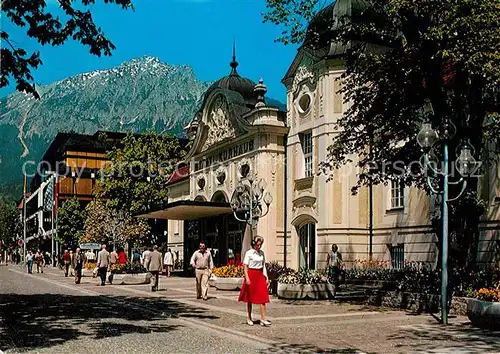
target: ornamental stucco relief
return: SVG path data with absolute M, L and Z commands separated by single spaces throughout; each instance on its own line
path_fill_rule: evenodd
M 315 80 L 315 76 L 313 72 L 309 71 L 309 69 L 305 66 L 300 66 L 297 70 L 297 71 L 294 77 L 292 87 L 292 92 L 296 92 L 300 85 L 303 81 L 307 80 L 312 84 L 313 84 Z
M 206 150 L 215 144 L 230 138 L 235 138 L 237 134 L 235 129 L 231 122 L 229 117 L 227 104 L 223 97 L 219 96 L 215 101 L 208 115 L 208 134 L 202 151 Z

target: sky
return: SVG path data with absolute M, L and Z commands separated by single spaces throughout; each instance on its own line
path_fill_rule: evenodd
M 262 23 L 261 13 L 266 10 L 264 0 L 133 0 L 135 11 L 122 9 L 115 5 L 107 5 L 101 0 L 97 0 L 97 4 L 90 7 L 95 22 L 101 27 L 105 34 L 117 47 L 111 57 L 97 57 L 90 54 L 87 48 L 72 40 L 59 47 L 42 46 L 26 36 L 25 32 L 2 18 L 2 28 L 7 31 L 15 44 L 29 51 L 40 50 L 43 65 L 32 72 L 36 83 L 49 84 L 73 75 L 98 69 L 104 69 L 116 66 L 125 61 L 146 55 L 158 57 L 162 62 L 175 65 L 186 64 L 192 67 L 199 80 L 206 81 L 214 81 L 230 73 L 233 39 L 236 44 L 236 56 L 239 63 L 238 72 L 256 82 L 262 77 L 268 88 L 267 96 L 286 102 L 285 88 L 280 82 L 297 52 L 297 47 L 273 42 L 281 33 L 279 28 L 269 23 Z M 15 90 L 15 85 L 0 89 L 0 95 L 3 96 Z M 46 0 L 51 10 L 58 11 L 57 0 Z

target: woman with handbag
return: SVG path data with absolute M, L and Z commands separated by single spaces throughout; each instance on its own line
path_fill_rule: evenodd
M 247 302 L 247 312 L 248 316 L 247 321 L 248 325 L 253 326 L 254 324 L 252 317 L 252 304 L 260 304 L 261 319 L 260 324 L 263 326 L 268 326 L 272 324 L 267 320 L 266 303 L 269 303 L 269 297 L 268 288 L 269 282 L 265 262 L 265 257 L 264 253 L 261 249 L 264 239 L 260 236 L 256 236 L 251 242 L 252 249 L 248 250 L 245 254 L 243 263 L 244 267 L 245 280 L 239 295 L 239 301 Z

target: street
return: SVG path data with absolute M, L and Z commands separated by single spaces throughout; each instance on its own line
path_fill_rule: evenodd
M 273 299 L 269 307 L 272 327 L 264 328 L 257 324 L 251 327 L 245 324 L 245 306 L 237 301 L 238 292 L 221 292 L 211 288 L 209 301 L 197 300 L 194 295 L 194 279 L 176 277 L 160 279 L 160 292 L 150 293 L 147 285 L 130 286 L 118 285 L 97 286 L 97 279 L 83 278 L 81 285 L 75 285 L 71 277 L 65 278 L 62 271 L 47 267 L 44 274 L 26 274 L 23 268 L 9 265 L 0 267 L 0 350 L 9 353 L 31 352 L 42 353 L 70 352 L 77 353 L 95 352 L 120 353 L 319 353 L 500 353 L 500 333 L 485 332 L 471 328 L 465 318 L 452 318 L 450 326 L 445 328 L 439 325 L 433 317 L 428 315 L 412 315 L 403 311 L 328 301 L 285 301 Z M 255 320 L 259 318 L 256 311 Z

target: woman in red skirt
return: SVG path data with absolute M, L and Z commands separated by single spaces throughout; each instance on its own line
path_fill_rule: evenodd
M 266 303 L 269 303 L 268 286 L 269 282 L 265 265 L 265 259 L 264 252 L 260 249 L 264 240 L 261 236 L 256 236 L 251 242 L 252 249 L 251 249 L 245 253 L 243 264 L 244 266 L 245 281 L 240 292 L 239 301 L 247 302 L 247 311 L 248 315 L 247 324 L 251 326 L 254 324 L 252 317 L 252 304 L 260 304 L 261 319 L 260 324 L 263 326 L 268 326 L 272 324 L 266 319 Z

